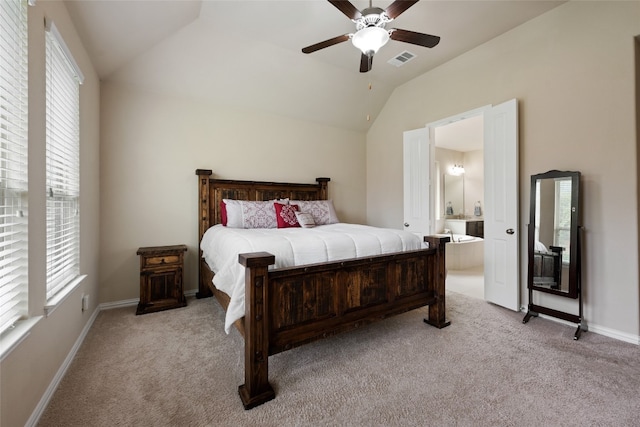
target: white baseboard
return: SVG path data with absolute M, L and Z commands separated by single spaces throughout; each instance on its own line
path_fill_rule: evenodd
M 588 331 L 629 343 L 637 345 L 640 345 L 640 336 L 627 333 L 593 324 L 588 324 Z
M 130 299 L 128 300 L 124 300 L 113 302 L 103 303 L 99 304 L 99 309 L 101 310 L 105 310 L 123 307 L 127 307 L 136 305 L 139 303 L 139 299 Z
M 58 370 L 52 381 L 34 410 L 31 416 L 24 425 L 29 427 L 37 425 L 38 422 L 48 405 L 56 390 L 67 371 L 87 335 L 93 324 L 100 310 L 97 306 L 80 334 L 63 363 Z
M 36 426 L 59 384 L 66 373 L 93 324 L 100 311 L 116 308 L 137 305 L 140 299 L 125 300 L 100 304 L 94 311 L 71 350 L 51 382 L 25 426 L 30 427 Z M 612 329 L 592 324 L 587 324 L 587 330 L 591 332 L 640 346 L 640 336 L 635 335 Z M 552 317 L 543 315 L 539 316 L 568 325 L 576 325 L 576 324 Z M 195 296 L 196 290 L 185 291 L 185 296 Z
M 586 322 L 586 331 L 591 332 L 611 338 L 622 341 L 637 345 L 640 345 L 640 336 L 627 333 L 609 328 Z M 550 316 L 539 314 L 541 318 L 547 319 L 570 326 L 577 327 L 578 324 Z
M 124 300 L 100 304 L 99 307 L 100 310 L 104 310 L 117 308 L 124 307 L 133 306 L 138 304 L 140 300 L 138 299 L 131 299 L 127 300 Z M 185 298 L 186 297 L 196 296 L 197 290 L 194 290 L 190 290 L 184 291 Z
M 27 422 L 24 426 L 29 427 L 36 426 L 45 409 L 46 409 L 53 395 L 67 371 L 92 326 L 100 311 L 122 307 L 127 307 L 137 305 L 140 299 L 130 299 L 113 302 L 99 304 L 96 308 L 62 364 Z M 185 296 L 195 296 L 197 290 L 189 290 L 184 292 Z

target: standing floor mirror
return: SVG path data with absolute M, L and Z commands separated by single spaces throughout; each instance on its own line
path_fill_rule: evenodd
M 579 216 L 580 212 L 580 172 L 571 172 L 555 170 L 531 176 L 530 219 L 528 230 L 528 290 L 529 296 L 528 311 L 522 322 L 527 323 L 532 317 L 543 314 L 579 324 L 573 338 L 578 339 L 582 330 L 587 329 L 583 324 L 583 315 L 581 285 L 581 244 Z M 578 300 L 578 314 L 566 313 L 534 303 L 534 292 L 540 292 Z

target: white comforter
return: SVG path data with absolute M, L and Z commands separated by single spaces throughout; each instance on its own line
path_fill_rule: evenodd
M 225 319 L 225 330 L 228 334 L 232 324 L 244 315 L 244 300 L 245 296 L 244 277 L 244 268 L 238 261 L 238 254 L 265 251 L 275 255 L 275 265 L 269 268 L 278 268 L 390 253 L 423 248 L 423 244 L 418 236 L 402 230 L 387 229 L 355 224 L 338 223 L 310 228 L 248 229 L 228 228 L 221 225 L 215 225 L 206 231 L 201 242 L 201 248 L 206 262 L 215 274 L 213 282 L 217 288 L 231 296 Z

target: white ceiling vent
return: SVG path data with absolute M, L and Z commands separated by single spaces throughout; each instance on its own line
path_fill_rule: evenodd
M 415 54 L 408 51 L 403 51 L 403 52 L 399 54 L 393 58 L 388 61 L 388 63 L 397 67 L 400 67 L 417 56 Z

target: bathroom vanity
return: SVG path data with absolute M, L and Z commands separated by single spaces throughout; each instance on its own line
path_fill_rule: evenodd
M 477 219 L 446 219 L 444 223 L 444 228 L 451 230 L 452 234 L 465 235 L 476 237 L 484 238 L 484 222 L 482 218 Z

